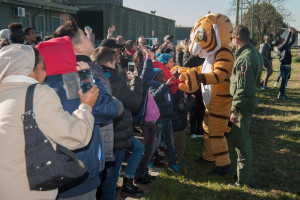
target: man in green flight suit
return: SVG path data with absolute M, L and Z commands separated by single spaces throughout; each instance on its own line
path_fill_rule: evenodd
M 252 150 L 250 134 L 249 133 L 251 117 L 258 105 L 258 101 L 255 93 L 260 90 L 260 80 L 262 72 L 263 59 L 259 52 L 251 45 L 250 41 L 249 30 L 246 26 L 238 25 L 233 29 L 232 36 L 232 42 L 238 51 L 236 55 L 236 59 L 231 77 L 230 93 L 233 98 L 232 105 L 232 113 L 229 120 L 234 124 L 231 131 L 236 152 L 238 157 L 237 160 L 237 182 L 230 185 L 236 187 L 242 187 L 244 184 L 254 188 L 255 183 L 252 165 Z

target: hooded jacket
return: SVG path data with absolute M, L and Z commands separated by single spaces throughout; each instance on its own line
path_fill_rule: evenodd
M 74 151 L 87 167 L 88 169 L 88 176 L 82 178 L 63 188 L 60 188 L 59 194 L 59 198 L 69 198 L 84 194 L 95 189 L 100 185 L 99 172 L 104 169 L 105 157 L 105 153 L 104 146 L 100 132 L 99 125 L 106 123 L 111 120 L 116 116 L 117 112 L 113 98 L 99 79 L 95 78 L 95 83 L 100 91 L 97 101 L 93 109 L 93 113 L 95 120 L 92 138 L 89 144 L 84 148 L 78 149 Z M 47 76 L 45 83 L 51 87 L 54 88 L 61 100 L 64 109 L 69 112 L 72 113 L 80 103 L 79 97 L 68 101 L 65 89 L 62 74 L 74 72 L 77 73 L 76 66 L 76 59 L 71 40 L 68 36 L 63 36 L 65 37 L 56 38 L 40 43 L 37 47 L 44 59 Z
M 158 73 L 163 70 L 155 70 L 154 69 L 155 73 L 153 73 L 151 83 L 150 81 L 149 91 L 152 96 L 155 100 L 158 107 L 159 107 L 160 113 L 160 118 L 171 118 L 172 116 L 173 111 L 171 110 L 173 109 L 172 96 L 171 88 L 165 84 L 157 81 L 154 79 L 156 78 Z
M 132 146 L 133 142 L 133 129 L 132 125 L 133 123 L 132 116 L 131 112 L 138 110 L 142 102 L 143 98 L 143 89 L 142 80 L 138 77 L 134 77 L 130 82 L 128 87 L 126 80 L 118 73 L 117 69 L 113 69 L 105 66 L 102 67 L 107 76 L 110 82 L 112 89 L 112 95 L 118 99 L 123 103 L 124 107 L 124 111 L 121 116 L 117 117 L 113 120 L 114 130 L 114 150 L 119 150 L 126 149 Z
M 14 44 L 2 48 L 0 52 L 0 161 L 0 200 L 22 199 L 27 200 L 38 200 L 42 199 L 55 200 L 57 195 L 57 190 L 41 191 L 34 191 L 29 189 L 27 174 L 26 175 L 25 144 L 23 125 L 20 115 L 24 113 L 25 109 L 25 96 L 29 85 L 38 83 L 35 79 L 28 77 L 34 68 L 35 60 L 35 55 L 32 47 L 26 45 Z M 60 100 L 55 91 L 51 88 L 45 85 L 38 84 L 35 89 L 33 103 L 33 111 L 35 114 L 36 121 L 40 129 L 43 133 L 51 142 L 54 148 L 56 147 L 55 142 L 72 150 L 82 148 L 88 144 L 92 135 L 94 119 L 91 113 L 91 107 L 85 104 L 78 104 L 71 114 L 63 110 Z

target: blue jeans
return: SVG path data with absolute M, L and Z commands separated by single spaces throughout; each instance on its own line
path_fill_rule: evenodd
M 280 89 L 280 93 L 278 94 L 282 95 L 285 95 L 285 90 L 287 83 L 289 75 L 291 70 L 291 66 L 289 65 L 280 65 L 280 73 L 282 77 L 282 78 Z
M 173 130 L 172 123 L 171 119 L 167 118 L 159 118 L 158 122 L 157 123 L 157 148 L 158 148 L 161 142 L 161 138 L 163 134 L 164 138 L 164 139 L 167 146 L 168 162 L 169 166 L 172 166 L 176 164 L 176 156 L 174 143 Z
M 111 200 L 116 198 L 116 188 L 118 180 L 121 167 L 123 160 L 124 160 L 125 150 L 118 150 L 114 152 L 115 162 L 115 166 L 107 168 L 105 168 L 102 180 L 101 187 L 101 193 L 100 200 Z
M 127 162 L 127 165 L 125 173 L 125 177 L 128 178 L 134 178 L 134 176 L 141 160 L 144 152 L 144 146 L 137 138 L 133 137 L 133 144 L 131 148 L 128 149 L 132 152 L 132 153 Z

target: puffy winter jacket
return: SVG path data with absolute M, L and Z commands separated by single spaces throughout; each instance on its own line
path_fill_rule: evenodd
M 142 80 L 138 77 L 134 77 L 130 82 L 128 87 L 126 80 L 120 75 L 116 69 L 108 68 L 110 67 L 103 66 L 103 69 L 107 76 L 110 82 L 112 90 L 112 95 L 118 99 L 123 103 L 124 108 L 124 112 L 118 117 L 113 120 L 114 130 L 114 150 L 119 150 L 128 148 L 132 146 L 133 140 L 133 129 L 132 124 L 133 124 L 131 112 L 138 110 L 142 102 L 143 98 L 143 87 Z

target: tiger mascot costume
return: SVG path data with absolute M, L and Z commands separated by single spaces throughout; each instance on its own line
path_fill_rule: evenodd
M 181 73 L 179 79 L 185 83 L 179 84 L 179 89 L 188 93 L 192 93 L 198 90 L 201 85 L 203 100 L 206 107 L 204 119 L 204 149 L 202 157 L 207 161 L 215 161 L 216 168 L 211 172 L 214 174 L 223 175 L 226 173 L 232 172 L 230 165 L 230 161 L 226 137 L 223 135 L 229 132 L 230 128 L 228 124 L 231 111 L 232 98 L 229 91 L 230 85 L 230 78 L 234 62 L 234 58 L 231 47 L 229 45 L 231 42 L 231 35 L 233 28 L 229 18 L 222 14 L 212 13 L 200 18 L 194 25 L 191 31 L 190 38 L 191 42 L 189 48 L 190 54 L 199 56 L 202 58 L 206 58 L 204 63 L 201 66 L 193 68 L 180 68 L 178 73 Z

